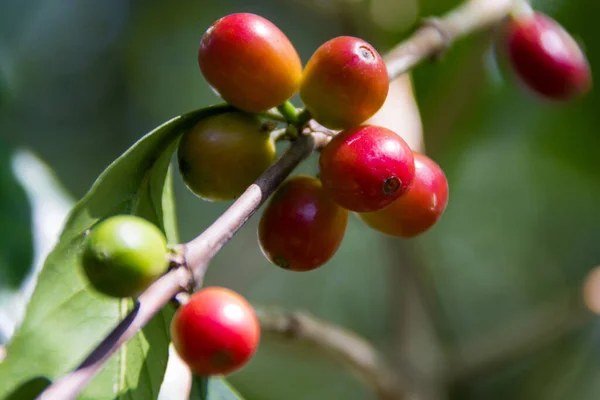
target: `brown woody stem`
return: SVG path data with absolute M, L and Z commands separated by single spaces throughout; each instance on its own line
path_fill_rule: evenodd
M 258 309 L 257 313 L 261 326 L 261 330 L 268 335 L 273 335 L 281 339 L 291 341 L 301 341 L 313 345 L 327 353 L 358 374 L 375 392 L 379 400 L 399 400 L 405 398 L 405 389 L 399 380 L 399 377 L 374 347 L 367 341 L 354 333 L 305 313 L 293 312 L 288 312 L 272 309 Z
M 471 0 L 464 3 L 442 17 L 426 19 L 424 24 L 407 40 L 397 45 L 384 56 L 388 70 L 388 74 L 391 80 L 412 69 L 423 61 L 436 57 L 445 51 L 459 38 L 497 23 L 506 17 L 518 0 Z

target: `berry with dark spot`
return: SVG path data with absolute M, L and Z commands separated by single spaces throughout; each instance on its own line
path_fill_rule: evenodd
M 252 306 L 241 296 L 235 292 L 225 288 L 217 287 L 209 287 L 200 290 L 192 295 L 187 303 L 178 309 L 172 320 L 171 327 L 171 337 L 175 348 L 180 357 L 185 361 L 193 372 L 201 376 L 224 375 L 238 370 L 246 364 L 254 354 L 259 344 L 260 338 L 260 328 L 258 320 Z
M 551 18 L 541 13 L 534 13 L 530 15 L 516 16 L 510 19 L 506 31 L 506 40 L 509 59 L 516 74 L 524 84 L 536 93 L 546 98 L 557 100 L 568 100 L 584 94 L 591 88 L 591 74 L 589 65 L 585 55 L 573 37 L 557 22 Z
M 211 201 L 225 201 L 237 198 L 271 165 L 275 158 L 276 152 L 274 140 L 270 136 L 271 127 L 265 125 L 256 115 L 240 112 L 231 112 L 210 117 L 202 120 L 182 136 L 178 150 L 178 158 L 179 168 L 184 181 L 190 190 L 203 199 Z
M 380 55 L 369 43 L 355 37 L 341 36 L 330 40 L 317 49 L 308 62 L 303 73 L 300 88 L 300 96 L 305 105 L 317 122 L 331 129 L 347 129 L 361 124 L 377 112 L 383 105 L 389 91 L 389 83 L 386 65 Z
M 414 152 L 415 166 L 415 176 L 413 184 L 405 195 L 384 209 L 373 212 L 360 214 L 361 219 L 374 229 L 389 235 L 408 238 L 416 236 L 426 231 L 438 222 L 446 208 L 448 201 L 448 183 L 444 173 L 438 164 L 425 155 Z
M 413 154 L 409 146 L 401 137 L 391 130 L 382 127 L 371 125 L 365 125 L 343 131 L 334 137 L 330 143 L 322 150 L 319 161 L 321 181 L 326 192 L 339 204 L 346 209 L 357 212 L 367 212 L 379 210 L 389 205 L 404 195 L 410 187 L 414 178 L 415 170 Z
M 246 13 L 239 13 L 226 16 L 215 22 L 206 32 L 202 38 L 198 54 L 198 62 L 205 79 L 219 94 L 224 99 L 235 107 L 248 112 L 262 112 L 279 105 L 292 97 L 298 89 L 302 73 L 302 64 L 295 48 L 283 32 L 269 20 L 254 14 Z
M 261 248 L 266 257 L 274 264 L 284 269 L 294 271 L 306 271 L 313 270 L 321 266 L 331 259 L 341 244 L 347 226 L 348 212 L 327 196 L 317 178 L 301 175 L 289 179 L 278 189 L 265 209 L 259 223 L 258 236 Z

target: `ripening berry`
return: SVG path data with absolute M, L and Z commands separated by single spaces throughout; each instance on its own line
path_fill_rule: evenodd
M 284 182 L 274 195 L 264 211 L 259 224 L 258 233 L 259 243 L 264 254 L 274 264 L 284 269 L 295 271 L 307 271 L 315 269 L 323 265 L 333 257 L 342 241 L 346 228 L 349 213 L 330 199 L 324 191 L 320 182 L 317 178 L 299 175 Z
M 540 13 L 535 13 L 531 15 L 515 17 L 510 20 L 506 32 L 506 37 L 509 59 L 517 75 L 524 84 L 539 95 L 553 100 L 568 100 L 581 95 L 588 91 L 591 86 L 591 73 L 586 57 L 577 43 L 572 37 L 559 23 L 547 16 Z
M 170 332 L 173 344 L 178 354 L 188 365 L 193 372 L 201 376 L 224 375 L 231 373 L 239 369 L 249 361 L 257 349 L 260 339 L 260 329 L 259 322 L 252 307 L 242 296 L 231 290 L 219 287 L 209 287 L 200 290 L 192 295 L 187 303 L 179 308 L 172 319 Z
M 413 153 L 408 145 L 401 137 L 391 130 L 382 127 L 371 125 L 365 125 L 344 131 L 335 136 L 329 144 L 322 150 L 319 161 L 321 181 L 325 190 L 336 202 L 346 209 L 357 212 L 375 211 L 386 207 L 406 193 L 413 181 L 415 172 Z
M 372 46 L 363 40 L 354 37 L 342 36 L 330 40 L 317 49 L 307 64 L 303 74 L 300 89 L 300 96 L 305 105 L 317 122 L 331 129 L 345 129 L 357 126 L 365 121 L 377 112 L 383 105 L 389 91 L 389 83 L 386 66 L 382 58 Z
M 302 65 L 296 50 L 284 33 L 270 21 L 257 15 L 248 13 L 239 13 L 226 16 L 213 23 L 203 36 L 199 47 L 198 60 L 200 68 L 206 80 L 220 95 L 225 100 L 235 107 L 248 112 L 262 112 L 279 105 L 289 99 L 298 89 L 302 72 Z
M 276 152 L 274 140 L 270 136 L 270 128 L 263 123 L 256 115 L 240 112 L 230 112 L 203 119 L 183 135 L 179 144 L 178 153 L 178 165 L 184 181 L 190 190 L 203 199 L 211 201 L 225 201 L 237 198 L 271 165 L 275 158 Z
M 119 215 L 107 219 L 92 228 L 85 240 L 81 260 L 83 269 L 91 285 L 98 291 L 111 297 L 134 297 L 140 294 L 168 269 L 168 255 L 167 242 L 163 233 L 153 224 L 142 218 L 131 215 Z
M 367 223 L 370 227 L 386 234 L 399 237 L 413 237 L 424 232 L 433 226 L 441 217 L 446 207 L 448 200 L 448 183 L 444 173 L 439 165 L 425 155 L 415 152 L 414 156 L 415 168 L 415 176 L 412 186 L 405 195 L 384 209 L 373 212 L 360 214 L 361 219 Z

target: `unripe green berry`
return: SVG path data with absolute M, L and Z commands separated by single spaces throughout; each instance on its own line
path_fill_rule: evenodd
M 179 168 L 184 181 L 190 190 L 198 196 L 208 201 L 225 201 L 237 198 L 268 168 L 275 159 L 276 151 L 274 142 L 270 135 L 270 129 L 256 115 L 240 112 L 230 112 L 203 119 L 193 128 L 184 134 L 179 144 L 178 155 Z
M 92 286 L 98 291 L 111 297 L 134 297 L 140 294 L 168 269 L 168 255 L 167 242 L 163 233 L 153 224 L 142 218 L 130 215 L 119 215 L 107 219 L 92 228 L 85 240 L 81 261 L 85 273 Z

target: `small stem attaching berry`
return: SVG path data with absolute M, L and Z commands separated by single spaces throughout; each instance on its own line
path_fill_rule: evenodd
M 280 113 L 275 108 L 268 111 L 260 113 L 258 113 L 259 116 L 266 119 L 279 122 L 287 122 L 287 119 Z
M 298 135 L 298 127 L 297 129 L 296 125 L 291 125 L 291 124 L 286 127 L 285 132 L 284 138 L 287 140 L 293 141 L 293 140 L 297 139 Z
M 298 112 L 295 106 L 288 100 L 282 104 L 277 107 L 277 109 L 286 120 L 288 123 L 293 124 L 297 124 L 298 122 Z
M 298 119 L 297 126 L 301 128 L 305 125 L 312 119 L 312 115 L 309 110 L 305 108 L 298 113 Z

